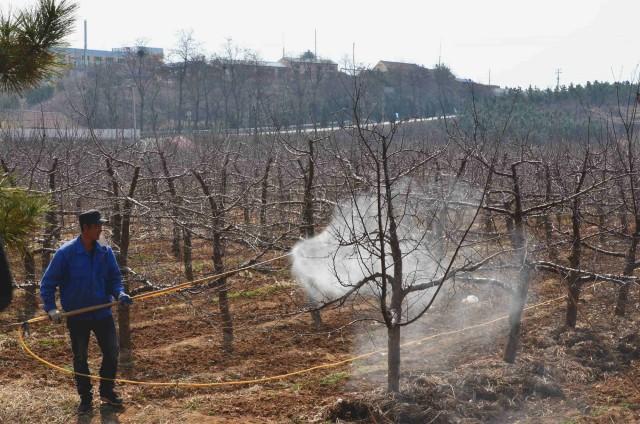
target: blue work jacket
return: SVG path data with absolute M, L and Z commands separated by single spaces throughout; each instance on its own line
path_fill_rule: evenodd
M 40 292 L 45 312 L 56 308 L 55 299 L 56 288 L 60 287 L 60 298 L 63 310 L 67 312 L 82 308 L 111 302 L 115 299 L 124 291 L 121 273 L 112 249 L 96 242 L 92 252 L 87 252 L 84 247 L 79 237 L 66 243 L 57 250 L 45 272 L 40 283 Z M 105 308 L 79 315 L 69 318 L 74 320 L 89 319 L 101 319 L 111 316 L 111 308 Z

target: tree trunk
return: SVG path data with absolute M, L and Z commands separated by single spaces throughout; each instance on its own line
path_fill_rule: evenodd
M 598 214 L 598 224 L 600 233 L 598 237 L 598 242 L 603 246 L 606 242 L 606 235 L 604 231 L 606 224 L 606 219 L 604 211 L 601 204 L 599 203 L 595 205 L 596 211 L 597 216 Z M 603 200 L 605 199 L 600 199 Z
M 545 236 L 545 240 L 547 247 L 549 258 L 557 258 L 558 254 L 557 250 L 553 243 L 553 229 L 550 217 L 546 213 L 543 217 L 543 224 Z
M 312 140 L 308 140 L 308 144 L 309 150 L 306 170 L 303 168 L 305 184 L 303 198 L 302 223 L 301 229 L 302 235 L 306 238 L 312 238 L 315 234 L 313 207 L 313 188 L 315 172 L 314 151 L 314 145 Z M 320 311 L 316 309 L 311 311 L 310 314 L 316 330 L 320 329 L 322 323 L 322 319 Z
M 265 231 L 266 221 L 266 209 L 268 192 L 269 182 L 269 175 L 271 166 L 273 162 L 272 157 L 269 157 L 266 165 L 263 177 L 261 189 L 261 196 L 260 215 L 259 219 L 261 228 Z
M 106 161 L 107 171 L 111 179 L 112 190 L 111 195 L 113 198 L 113 213 L 110 218 L 110 221 L 112 229 L 112 241 L 119 251 L 121 246 L 122 224 L 122 218 L 120 208 L 120 202 L 118 198 L 120 195 L 119 183 L 115 177 L 115 173 L 111 162 L 108 158 Z
M 187 228 L 183 228 L 182 237 L 183 235 L 183 263 L 184 267 L 185 277 L 188 281 L 192 281 L 194 279 L 192 261 L 192 244 L 191 233 Z
M 545 236 L 545 240 L 547 247 L 548 253 L 550 258 L 557 258 L 557 250 L 553 243 L 553 228 L 551 220 L 549 213 L 543 213 L 543 224 Z M 552 182 L 550 170 L 548 165 L 545 165 L 545 202 L 550 202 L 552 195 Z
M 183 110 L 184 88 L 184 82 L 186 73 L 187 63 L 186 59 L 181 66 L 181 69 L 177 72 L 179 72 L 178 85 L 178 99 L 177 122 L 177 132 L 181 134 L 183 125 L 182 123 L 183 117 Z
M 223 324 L 222 330 L 223 334 L 223 350 L 227 353 L 233 353 L 233 339 L 234 341 L 232 316 L 230 310 L 228 299 L 228 289 L 226 285 L 226 278 L 219 280 L 218 294 L 219 306 Z
M 514 194 L 515 211 L 512 217 L 508 216 L 509 220 L 513 217 L 513 230 L 511 239 L 513 247 L 518 253 L 518 264 L 520 268 L 517 285 L 512 302 L 509 315 L 509 332 L 508 339 L 503 358 L 506 362 L 511 363 L 515 362 L 520 338 L 521 323 L 523 310 L 526 302 L 530 280 L 530 269 L 526 261 L 527 254 L 525 241 L 524 218 L 522 212 L 521 193 L 519 189 L 519 179 L 517 174 L 516 165 L 512 165 L 512 172 L 514 184 L 513 190 Z
M 140 103 L 140 107 L 139 126 L 141 138 L 143 135 L 144 127 L 145 123 L 144 119 L 145 105 L 145 100 L 144 91 L 141 94 L 139 90 Z
M 514 221 L 511 215 L 505 215 L 505 217 L 504 217 L 507 233 L 510 234 L 512 246 L 515 242 L 514 241 Z M 508 208 L 508 205 L 505 205 L 505 208 Z
M 4 242 L 3 238 L 0 235 L 0 311 L 4 310 L 11 303 L 12 299 L 13 287 L 12 282 L 12 278 L 8 261 L 7 257 L 5 253 Z
M 626 195 L 625 191 L 622 184 L 617 184 L 619 196 L 623 203 L 620 209 L 619 216 L 620 226 L 622 227 L 620 231 L 625 234 L 628 230 L 628 225 L 629 225 L 627 216 Z
M 640 241 L 640 235 L 637 231 L 640 223 L 636 219 L 636 230 L 632 235 L 631 242 L 625 259 L 624 276 L 632 276 L 635 268 L 637 246 Z M 626 306 L 628 302 L 628 298 L 631 284 L 627 283 L 619 288 L 615 312 L 615 316 L 624 317 L 626 312 Z
M 446 203 L 443 202 L 442 206 L 438 212 L 436 217 L 433 221 L 432 228 L 434 235 L 435 241 L 433 249 L 433 258 L 436 262 L 438 266 L 438 273 L 442 268 L 445 257 L 445 223 L 447 219 L 447 208 Z
M 387 381 L 388 387 L 387 391 L 395 393 L 399 392 L 400 384 L 400 365 L 401 361 L 400 350 L 400 343 L 401 327 L 397 325 L 393 325 L 388 328 L 388 377 Z
M 203 192 L 208 200 L 211 212 L 212 240 L 212 259 L 214 266 L 214 273 L 219 274 L 224 273 L 224 247 L 221 234 L 223 213 L 223 205 L 221 197 L 218 202 L 214 199 L 208 186 L 202 177 L 196 170 L 191 171 L 199 183 Z M 226 278 L 220 278 L 212 283 L 218 290 L 218 296 L 219 306 L 223 324 L 222 328 L 223 338 L 223 350 L 227 353 L 233 352 L 233 323 L 229 305 L 227 293 Z M 226 189 L 226 167 L 227 161 L 223 167 L 222 192 L 224 193 Z
M 311 164 L 311 168 L 305 179 L 305 189 L 303 197 L 302 225 L 301 230 L 303 237 L 310 238 L 315 235 L 313 209 L 313 193 L 312 189 L 313 183 L 313 169 Z
M 382 206 L 380 202 L 381 191 L 384 190 L 384 196 L 386 211 L 386 219 L 388 223 L 388 243 L 393 263 L 393 278 L 391 285 L 390 317 L 386 320 L 388 331 L 388 392 L 399 392 L 400 368 L 400 324 L 402 317 L 402 304 L 405 294 L 403 290 L 403 259 L 393 202 L 392 185 L 389 169 L 388 148 L 387 139 L 382 137 L 382 165 L 384 186 L 378 189 L 378 210 L 381 211 Z M 384 237 L 381 237 L 381 249 L 382 255 L 386 255 L 384 244 Z M 386 275 L 386 260 L 381 263 L 381 271 Z M 382 228 L 382 216 L 378 216 L 378 229 Z M 379 234 L 384 234 L 381 230 Z
M 43 249 L 41 258 L 42 262 L 42 271 L 44 272 L 48 266 L 51 258 L 51 249 L 56 239 L 60 238 L 60 231 L 55 210 L 49 210 L 45 215 L 46 226 L 45 233 L 42 244 Z M 56 185 L 55 182 L 55 174 L 58 163 L 58 159 L 54 157 L 52 166 L 48 173 L 49 181 L 49 192 L 54 194 Z M 54 203 L 53 198 L 50 203 Z
M 278 166 L 276 168 L 276 175 L 278 187 L 277 188 L 277 197 L 280 202 L 284 202 L 288 200 L 288 193 L 284 181 L 282 166 L 280 162 L 278 162 Z M 290 225 L 290 221 L 287 217 L 285 212 L 287 208 L 281 207 L 277 208 L 278 220 L 280 222 L 286 222 Z
M 133 350 L 131 341 L 130 322 L 130 314 L 128 306 L 118 305 L 118 320 L 119 342 L 119 363 L 123 368 L 130 369 L 133 367 Z M 126 276 L 123 276 L 123 284 L 126 292 L 129 289 L 128 281 Z
M 132 203 L 129 199 L 133 198 L 139 177 L 140 167 L 135 167 L 127 198 L 124 203 L 121 228 L 121 242 L 120 251 L 117 257 L 118 263 L 121 270 L 125 270 L 128 265 L 128 252 L 130 241 L 130 228 Z M 133 364 L 133 348 L 131 340 L 130 319 L 130 310 L 128 306 L 118 305 L 118 316 L 119 342 L 120 352 L 119 361 L 124 368 L 131 368 Z M 125 272 L 123 278 L 123 284 L 125 292 L 130 292 L 127 275 Z
M 166 178 L 170 194 L 171 194 L 171 200 L 175 205 L 178 201 L 177 190 L 176 191 L 174 180 L 171 176 L 168 167 L 165 155 L 161 150 L 159 153 L 164 176 Z M 181 260 L 180 243 L 180 239 L 181 229 L 177 223 L 173 222 L 172 237 L 172 253 L 176 260 Z M 173 207 L 172 211 L 174 219 L 176 219 L 179 213 L 178 207 Z
M 205 105 L 205 129 L 212 129 L 211 126 L 211 110 L 209 97 L 210 95 L 209 90 L 207 90 L 204 95 Z M 205 81 L 205 87 L 207 87 L 206 83 L 209 81 Z
M 218 290 L 218 296 L 219 306 L 223 324 L 222 330 L 223 336 L 223 350 L 227 353 L 233 353 L 233 324 L 227 295 L 228 291 L 226 283 L 226 278 L 222 278 L 216 281 L 216 285 Z M 222 274 L 224 271 L 223 255 L 224 255 L 220 231 L 219 233 L 217 226 L 215 232 L 213 239 L 213 254 L 214 270 L 216 274 Z M 217 222 L 215 223 L 218 225 L 221 223 Z
M 626 211 L 624 207 L 620 213 L 619 219 L 621 228 L 621 232 L 623 232 L 623 233 L 628 231 L 628 221 Z
M 508 339 L 503 358 L 505 362 L 514 363 L 516 358 L 520 337 L 522 315 L 526 301 L 528 291 L 530 274 L 529 268 L 526 264 L 522 263 L 522 267 L 519 273 L 518 282 L 518 286 L 514 293 L 515 297 L 513 301 L 509 315 L 509 330 Z M 524 255 L 522 255 L 522 260 L 524 260 Z
M 575 328 L 577 321 L 578 303 L 581 292 L 581 285 L 575 282 L 569 284 L 569 291 L 567 301 L 566 323 L 567 327 L 571 328 Z
M 180 237 L 181 232 L 179 226 L 174 223 L 172 227 L 172 241 L 171 248 L 172 254 L 176 260 L 181 260 L 181 248 L 180 250 L 181 235 Z
M 566 326 L 570 328 L 575 328 L 577 322 L 578 304 L 581 292 L 582 284 L 579 280 L 579 273 L 571 271 L 567 278 L 568 290 L 566 320 Z M 574 234 L 572 246 L 572 251 L 569 258 L 570 267 L 577 270 L 580 266 L 581 244 L 578 211 L 575 209 L 573 219 Z
M 580 197 L 576 195 L 581 191 L 587 172 L 587 168 L 589 155 L 587 154 L 583 163 L 582 169 L 579 180 L 574 192 L 576 196 L 572 203 L 571 215 L 572 229 L 572 239 L 571 252 L 569 256 L 569 266 L 573 269 L 579 269 L 581 265 L 581 232 Z M 570 328 L 575 328 L 577 320 L 578 305 L 581 289 L 581 283 L 579 280 L 579 275 L 576 271 L 571 271 L 568 276 L 568 291 L 567 302 L 566 325 Z
M 619 288 L 615 311 L 615 315 L 620 317 L 624 317 L 626 313 L 626 304 L 628 303 L 628 299 L 630 287 L 630 283 L 628 283 Z
M 36 283 L 35 279 L 36 279 L 35 259 L 31 251 L 27 249 L 23 255 L 23 263 L 25 272 L 26 288 L 26 296 L 24 308 L 24 320 L 30 319 L 34 316 L 37 309 Z
M 559 211 L 555 213 L 555 215 L 557 226 L 559 232 L 562 232 L 563 224 L 563 220 L 562 211 Z
M 242 203 L 242 207 L 244 224 L 247 226 L 251 226 L 251 203 L 249 199 L 245 199 Z M 248 183 L 245 179 L 241 183 L 241 192 L 246 193 L 248 192 Z

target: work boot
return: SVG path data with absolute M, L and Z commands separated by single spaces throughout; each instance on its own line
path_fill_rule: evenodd
M 79 415 L 82 415 L 90 413 L 92 409 L 92 396 L 88 395 L 85 395 L 81 396 L 81 401 L 79 405 L 78 406 L 77 411 Z
M 110 391 L 104 392 L 100 394 L 100 398 L 103 403 L 108 404 L 114 406 L 122 406 L 123 402 L 123 400 L 118 396 L 119 395 L 112 390 Z

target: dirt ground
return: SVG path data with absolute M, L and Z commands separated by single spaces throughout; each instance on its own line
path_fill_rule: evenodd
M 121 411 L 98 406 L 97 398 L 93 415 L 78 418 L 74 412 L 78 401 L 71 376 L 49 368 L 25 355 L 12 332 L 0 333 L 0 423 L 163 423 L 380 422 L 613 423 L 640 422 L 640 300 L 635 290 L 627 320 L 613 318 L 615 289 L 602 284 L 585 292 L 577 330 L 563 329 L 564 300 L 527 311 L 524 325 L 522 346 L 517 362 L 511 366 L 500 361 L 506 333 L 505 319 L 463 332 L 416 342 L 403 348 L 402 393 L 396 396 L 385 395 L 385 357 L 383 352 L 355 362 L 274 381 L 208 388 L 153 387 L 127 384 L 118 385 L 127 405 Z M 123 378 L 145 381 L 214 382 L 248 380 L 281 374 L 340 360 L 384 346 L 378 337 L 380 329 L 370 324 L 348 325 L 359 311 L 367 310 L 367 305 L 349 305 L 323 313 L 324 327 L 316 332 L 308 315 L 296 313 L 305 301 L 289 277 L 286 260 L 280 260 L 272 273 L 244 272 L 229 278 L 231 306 L 234 320 L 234 352 L 226 354 L 222 350 L 217 298 L 212 289 L 176 294 L 137 303 L 130 309 L 135 360 L 132 368 L 120 370 Z M 463 316 L 447 314 L 445 305 L 441 305 L 405 334 L 405 343 L 476 324 L 506 314 L 506 303 L 480 292 L 480 303 Z M 38 356 L 70 370 L 72 361 L 65 327 L 47 322 L 33 325 L 27 342 Z M 154 257 L 132 254 L 132 267 L 155 281 L 180 281 L 180 266 L 168 259 L 155 264 Z M 532 287 L 530 305 L 564 295 L 558 280 L 540 278 Z M 17 302 L 0 316 L 1 326 L 17 321 L 24 298 L 19 290 Z M 92 371 L 99 369 L 99 351 L 93 342 L 89 360 Z M 456 303 L 470 292 L 461 290 L 449 300 Z M 207 272 L 206 257 L 196 269 L 201 275 Z

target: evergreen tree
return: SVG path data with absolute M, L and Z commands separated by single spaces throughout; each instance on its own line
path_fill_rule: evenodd
M 66 0 L 40 0 L 38 6 L 20 11 L 14 14 L 0 14 L 0 92 L 17 93 L 36 86 L 43 80 L 56 74 L 56 70 L 60 65 L 59 58 L 53 49 L 61 45 L 63 38 L 71 32 L 77 5 Z M 10 176 L 6 175 L 0 180 L 0 215 L 3 219 L 0 223 L 0 311 L 8 306 L 12 297 L 12 279 L 4 247 L 4 239 L 12 248 L 25 249 L 34 230 L 38 228 L 41 217 L 48 207 L 48 198 L 13 186 Z
M 52 0 L 40 0 L 38 6 L 11 14 L 0 14 L 0 92 L 20 92 L 26 89 L 35 87 L 43 80 L 56 74 L 56 69 L 61 65 L 59 57 L 53 49 L 62 45 L 62 39 L 70 33 L 75 20 L 74 13 L 78 6 L 65 0 L 58 1 Z

